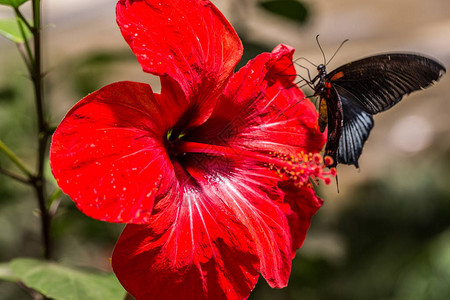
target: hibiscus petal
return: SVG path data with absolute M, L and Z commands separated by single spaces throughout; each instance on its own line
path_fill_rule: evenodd
M 224 199 L 232 210 L 233 214 L 237 216 L 241 223 L 245 225 L 250 233 L 251 237 L 255 244 L 255 249 L 260 261 L 260 271 L 263 276 L 271 287 L 281 288 L 287 285 L 291 269 L 291 260 L 290 249 L 292 246 L 292 239 L 289 231 L 289 227 L 285 216 L 273 200 L 266 196 L 265 190 L 260 187 L 255 187 L 239 176 L 236 176 L 225 180 L 224 186 L 217 186 L 211 195 L 213 197 Z M 236 173 L 248 174 L 248 170 L 244 169 L 236 169 Z M 251 172 L 258 172 L 254 168 Z
M 164 97 L 163 101 L 159 100 L 162 96 L 154 95 L 149 85 L 132 82 L 117 82 L 87 96 L 71 109 L 59 126 L 53 137 L 50 153 L 50 160 L 52 171 L 62 190 L 71 197 L 81 211 L 94 218 L 111 222 L 146 223 L 152 212 L 154 198 L 158 193 L 162 193 L 169 188 L 173 179 L 173 168 L 167 155 L 164 142 L 166 133 L 182 112 L 186 104 L 183 98 Z
M 293 65 L 292 60 L 294 49 L 285 45 L 279 45 L 273 50 L 272 55 L 276 57 L 275 62 L 271 64 L 265 79 L 268 83 L 264 93 L 264 98 L 263 105 L 267 106 L 270 113 L 265 114 L 260 126 L 262 130 L 253 130 L 250 135 L 252 139 L 257 140 L 263 139 L 266 143 L 259 143 L 263 147 L 269 147 L 271 151 L 278 151 L 287 154 L 291 153 L 294 154 L 300 151 L 316 153 L 321 150 L 326 140 L 326 136 L 318 130 L 317 123 L 318 115 L 314 105 L 303 93 L 293 81 L 295 77 L 295 69 Z
M 259 270 L 272 287 L 286 287 L 290 272 L 292 246 L 290 232 L 285 214 L 265 193 L 261 188 L 239 176 L 227 177 L 197 177 L 202 173 L 192 172 L 186 168 L 195 184 L 189 183 L 177 190 L 173 190 L 156 204 L 152 218 L 146 226 L 127 226 L 116 245 L 112 260 L 114 271 L 124 287 L 138 299 L 246 299 L 257 281 Z M 236 170 L 237 173 L 245 174 L 245 170 Z
M 319 152 L 326 140 L 326 136 L 319 131 L 317 125 L 318 114 L 314 106 L 293 82 L 295 71 L 292 61 L 294 49 L 285 45 L 280 45 L 271 53 L 264 53 L 259 55 L 242 68 L 230 79 L 223 96 L 219 101 L 208 121 L 191 133 L 206 143 L 234 145 L 251 149 L 289 154 L 301 152 Z
M 197 194 L 185 193 L 183 200 L 177 199 L 172 193 L 172 198 L 165 202 L 164 208 L 154 214 L 149 225 L 127 225 L 115 247 L 112 259 L 113 269 L 120 282 L 137 300 L 154 299 L 170 300 L 175 299 L 191 300 L 212 299 L 223 300 L 246 299 L 255 285 L 259 276 L 259 261 L 247 230 L 232 214 L 230 210 L 211 201 L 200 201 Z
M 294 258 L 297 249 L 298 249 L 302 246 L 311 223 L 311 219 L 323 204 L 323 200 L 318 197 L 317 196 L 312 188 L 304 186 L 300 188 L 296 187 L 288 182 L 282 182 L 278 185 L 285 193 L 284 203 L 280 206 L 286 214 L 288 220 L 292 238 L 293 239 L 292 248 L 292 258 Z
M 265 96 L 268 102 L 270 102 L 273 109 L 272 113 L 265 116 L 263 124 L 265 130 L 261 132 L 254 131 L 255 134 L 253 138 L 258 139 L 257 134 L 261 133 L 265 136 L 265 140 L 271 141 L 272 149 L 282 152 L 287 153 L 291 150 L 284 146 L 278 146 L 288 143 L 290 147 L 294 147 L 296 152 L 301 151 L 308 153 L 317 153 L 321 151 L 326 141 L 326 134 L 320 132 L 317 125 L 318 113 L 313 103 L 296 87 L 292 87 L 288 89 L 284 88 L 282 82 L 276 82 L 272 85 L 268 86 L 265 92 Z
M 144 71 L 160 76 L 167 75 L 177 81 L 187 96 L 191 95 L 200 91 L 206 95 L 214 90 L 220 92 L 226 81 L 229 77 L 242 54 L 242 45 L 234 29 L 216 7 L 207 0 L 173 0 L 169 1 L 153 0 L 120 0 L 117 5 L 117 21 L 122 33 L 141 65 Z

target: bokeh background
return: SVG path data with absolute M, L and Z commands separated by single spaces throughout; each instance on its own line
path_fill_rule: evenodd
M 360 161 L 360 169 L 344 166 L 339 167 L 339 194 L 335 185 L 318 187 L 326 203 L 315 217 L 305 244 L 293 262 L 292 276 L 288 287 L 280 290 L 271 289 L 261 279 L 250 298 L 255 300 L 284 299 L 323 300 L 327 299 L 390 300 L 449 300 L 450 294 L 450 77 L 445 75 L 435 87 L 411 95 L 389 111 L 375 117 L 375 125 Z M 450 67 L 450 0 L 382 0 L 374 1 L 340 0 L 303 0 L 297 11 L 288 9 L 293 15 L 289 19 L 263 8 L 256 0 L 218 0 L 214 2 L 233 24 L 244 42 L 245 54 L 240 65 L 263 51 L 270 51 L 281 42 L 296 47 L 296 57 L 305 57 L 319 65 L 323 59 L 314 37 L 319 34 L 322 47 L 329 58 L 344 39 L 350 39 L 327 67 L 331 70 L 352 60 L 387 51 L 409 51 L 425 53 Z M 143 72 L 122 37 L 115 23 L 115 0 L 45 0 L 44 4 L 46 87 L 46 98 L 54 125 L 58 124 L 68 109 L 87 94 L 109 83 L 122 80 L 148 82 L 158 91 L 159 79 Z M 26 71 L 13 43 L 0 38 L 0 137 L 32 167 L 35 148 L 35 124 L 31 85 L 26 76 Z M 67 197 L 63 197 L 53 227 L 57 259 L 69 264 L 94 267 L 109 270 L 109 258 L 122 226 L 93 220 L 81 214 Z M 34 196 L 29 188 L 0 175 L 0 262 L 21 256 L 40 257 L 39 221 Z M 0 299 L 29 299 L 26 293 L 16 285 L 0 282 Z M 0 18 L 12 16 L 8 8 L 0 6 Z M 0 152 L 0 164 L 9 166 L 6 158 Z M 314 73 L 314 67 L 304 63 Z

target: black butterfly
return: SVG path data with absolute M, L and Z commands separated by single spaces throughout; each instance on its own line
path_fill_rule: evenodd
M 389 109 L 401 100 L 403 96 L 417 90 L 426 88 L 441 77 L 446 71 L 445 67 L 437 61 L 418 54 L 396 53 L 388 53 L 369 57 L 346 64 L 327 74 L 325 64 L 320 64 L 317 68 L 319 74 L 313 79 L 308 82 L 314 89 L 315 95 L 320 97 L 319 114 L 319 128 L 322 133 L 328 125 L 328 137 L 324 155 L 332 157 L 333 162 L 329 167 L 334 167 L 339 163 L 358 166 L 358 160 L 362 152 L 363 146 L 374 124 L 372 115 Z

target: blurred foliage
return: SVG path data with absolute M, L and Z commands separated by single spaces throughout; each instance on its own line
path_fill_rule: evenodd
M 304 2 L 296 0 L 260 0 L 256 1 L 250 0 L 232 0 L 233 12 L 230 21 L 237 32 L 244 46 L 243 55 L 235 70 L 237 70 L 244 66 L 247 62 L 263 52 L 271 52 L 275 45 L 267 44 L 262 41 L 257 40 L 252 37 L 251 32 L 247 23 L 247 16 L 251 14 L 251 10 L 259 8 L 281 19 L 285 19 L 295 21 L 295 26 L 303 26 L 309 19 L 310 11 Z
M 273 14 L 283 17 L 301 24 L 305 23 L 308 19 L 309 15 L 309 11 L 307 6 L 302 2 L 295 0 L 270 0 L 266 1 L 262 1 L 258 2 L 258 6 Z
M 250 40 L 246 38 L 245 34 L 241 34 L 239 35 L 244 46 L 243 54 L 241 59 L 236 67 L 236 70 L 238 70 L 242 67 L 246 65 L 248 61 L 254 58 L 258 55 L 264 52 L 271 52 L 273 48 L 272 48 L 267 45 L 253 41 Z
M 16 90 L 13 88 L 9 86 L 1 86 L 0 89 L 0 103 L 5 102 L 11 102 L 16 96 Z
M 72 89 L 75 91 L 77 98 L 82 98 L 96 90 L 102 87 L 101 78 L 105 77 L 111 69 L 111 65 L 116 64 L 122 61 L 131 61 L 135 62 L 136 59 L 132 52 L 127 49 L 124 51 L 108 51 L 110 52 L 101 51 L 93 52 L 74 60 L 62 70 L 65 74 L 71 74 Z
M 126 293 L 113 273 L 100 272 L 94 269 L 68 267 L 52 262 L 26 258 L 17 258 L 10 263 L 11 269 L 14 274 L 22 282 L 27 286 L 51 298 L 61 300 L 120 300 L 124 299 Z

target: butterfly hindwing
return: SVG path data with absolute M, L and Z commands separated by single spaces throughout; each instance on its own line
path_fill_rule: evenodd
M 445 71 L 445 67 L 436 61 L 420 55 L 403 53 L 394 53 L 373 56 L 352 62 L 344 65 L 327 74 L 326 80 L 334 86 L 339 86 L 354 96 L 353 98 L 360 103 L 362 108 L 367 112 L 373 114 L 387 110 L 401 100 L 403 96 L 417 90 L 425 88 L 441 77 Z
M 352 164 L 359 168 L 358 161 L 364 145 L 374 124 L 372 115 L 366 112 L 361 106 L 357 100 L 352 97 L 353 96 L 336 85 L 336 91 L 337 91 L 342 104 L 343 118 L 342 134 L 339 140 L 339 143 L 337 157 L 337 163 Z

